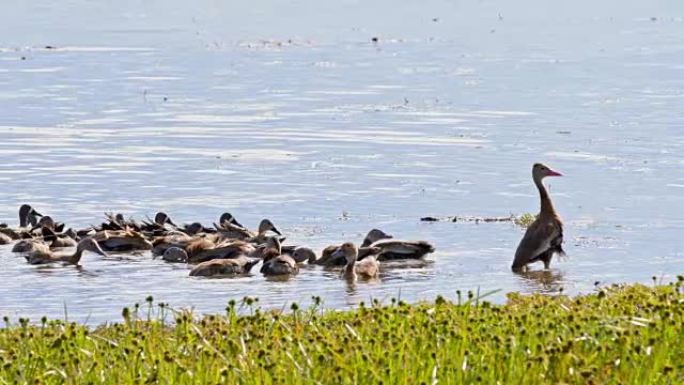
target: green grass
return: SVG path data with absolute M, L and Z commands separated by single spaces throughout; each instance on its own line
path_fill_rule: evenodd
M 385 306 L 374 304 L 346 312 L 324 311 L 316 307 L 284 313 L 259 311 L 253 299 L 247 299 L 240 305 L 230 303 L 224 315 L 195 318 L 189 312 L 173 312 L 166 306 L 149 303 L 141 308 L 124 309 L 122 323 L 92 328 L 72 323 L 45 320 L 35 325 L 24 319 L 0 329 L 0 383 L 74 383 L 147 384 L 152 383 L 329 384 L 537 384 L 684 384 L 684 277 L 675 284 L 651 287 L 640 285 L 615 286 L 598 289 L 597 293 L 578 297 L 509 294 L 506 305 L 494 305 L 477 299 L 470 293 L 455 303 L 439 297 L 434 302 L 410 305 L 395 301 Z M 248 315 L 237 315 L 241 305 Z

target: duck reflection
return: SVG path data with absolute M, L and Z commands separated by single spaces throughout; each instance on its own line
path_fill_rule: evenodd
M 549 270 L 545 269 L 543 270 L 531 270 L 515 273 L 521 278 L 523 283 L 529 291 L 540 291 L 544 293 L 551 293 L 560 291 L 563 285 L 564 277 L 562 272 L 558 270 Z

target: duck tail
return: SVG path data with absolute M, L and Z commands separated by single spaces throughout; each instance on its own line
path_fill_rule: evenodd
M 423 253 L 426 254 L 432 253 L 436 250 L 435 249 L 433 245 L 425 241 L 420 241 L 419 240 L 418 245 Z

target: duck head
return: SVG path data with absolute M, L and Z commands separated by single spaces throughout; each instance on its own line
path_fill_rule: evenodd
M 38 223 L 38 217 L 42 217 L 43 215 L 39 213 L 33 208 L 27 204 L 22 204 L 19 210 L 20 227 L 25 227 L 29 225 L 34 226 Z
M 540 181 L 546 177 L 558 177 L 562 176 L 562 174 L 553 170 L 547 166 L 541 163 L 537 163 L 533 165 L 532 173 L 534 181 Z
M 301 263 L 307 261 L 316 261 L 317 257 L 315 253 L 312 249 L 305 247 L 297 247 L 294 251 L 292 257 L 297 263 Z
M 238 222 L 234 216 L 230 213 L 226 212 L 221 215 L 219 220 L 219 224 L 223 225 L 226 222 L 239 227 L 244 228 L 244 226 Z
M 97 241 L 92 238 L 86 238 L 79 242 L 77 246 L 77 252 L 83 253 L 81 252 L 86 251 L 95 253 L 105 257 L 109 256 L 102 250 Z
M 48 216 L 43 216 L 36 224 L 32 226 L 31 231 L 30 229 L 31 232 L 39 228 L 46 228 L 54 231 L 55 229 L 56 224 L 52 217 Z
M 203 231 L 204 231 L 204 227 L 201 223 L 197 222 L 194 222 L 194 223 L 187 225 L 184 226 L 185 230 L 186 233 L 190 235 L 195 235 Z
M 169 262 L 187 262 L 188 258 L 188 254 L 184 249 L 177 247 L 170 247 L 164 251 L 163 256 L 163 260 Z
M 281 233 L 274 225 L 269 219 L 263 219 L 260 223 L 258 229 L 258 233 L 260 234 L 264 234 L 269 231 L 271 231 L 279 235 L 283 235 Z
M 362 242 L 362 247 L 364 247 L 368 246 L 377 241 L 384 239 L 392 239 L 393 237 L 392 235 L 388 234 L 381 230 L 377 229 L 373 229 L 368 232 L 368 233 L 364 239 L 363 244 Z
M 353 264 L 357 259 L 358 255 L 358 251 L 355 245 L 351 242 L 346 242 L 339 247 L 335 252 L 331 255 L 336 258 L 340 257 L 344 257 L 348 264 Z
M 155 224 L 162 226 L 166 224 L 168 224 L 174 227 L 178 227 L 176 225 L 171 219 L 169 215 L 163 212 L 157 212 L 154 219 Z

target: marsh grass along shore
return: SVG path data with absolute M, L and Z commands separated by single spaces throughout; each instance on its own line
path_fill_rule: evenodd
M 452 302 L 440 297 L 432 302 L 411 305 L 395 300 L 384 306 L 375 302 L 351 311 L 328 311 L 316 306 L 303 310 L 294 305 L 287 313 L 260 310 L 255 299 L 247 298 L 240 304 L 229 302 L 225 314 L 197 317 L 190 312 L 172 310 L 166 305 L 149 303 L 122 311 L 123 321 L 94 328 L 57 320 L 5 320 L 6 326 L 0 333 L 0 383 L 99 383 L 122 384 L 142 383 L 339 384 L 458 384 L 462 383 L 507 384 L 517 383 L 612 384 L 672 384 L 684 382 L 684 276 L 675 283 L 651 287 L 636 285 L 601 287 L 595 293 L 576 297 L 509 294 L 506 305 L 494 305 L 469 293 Z

